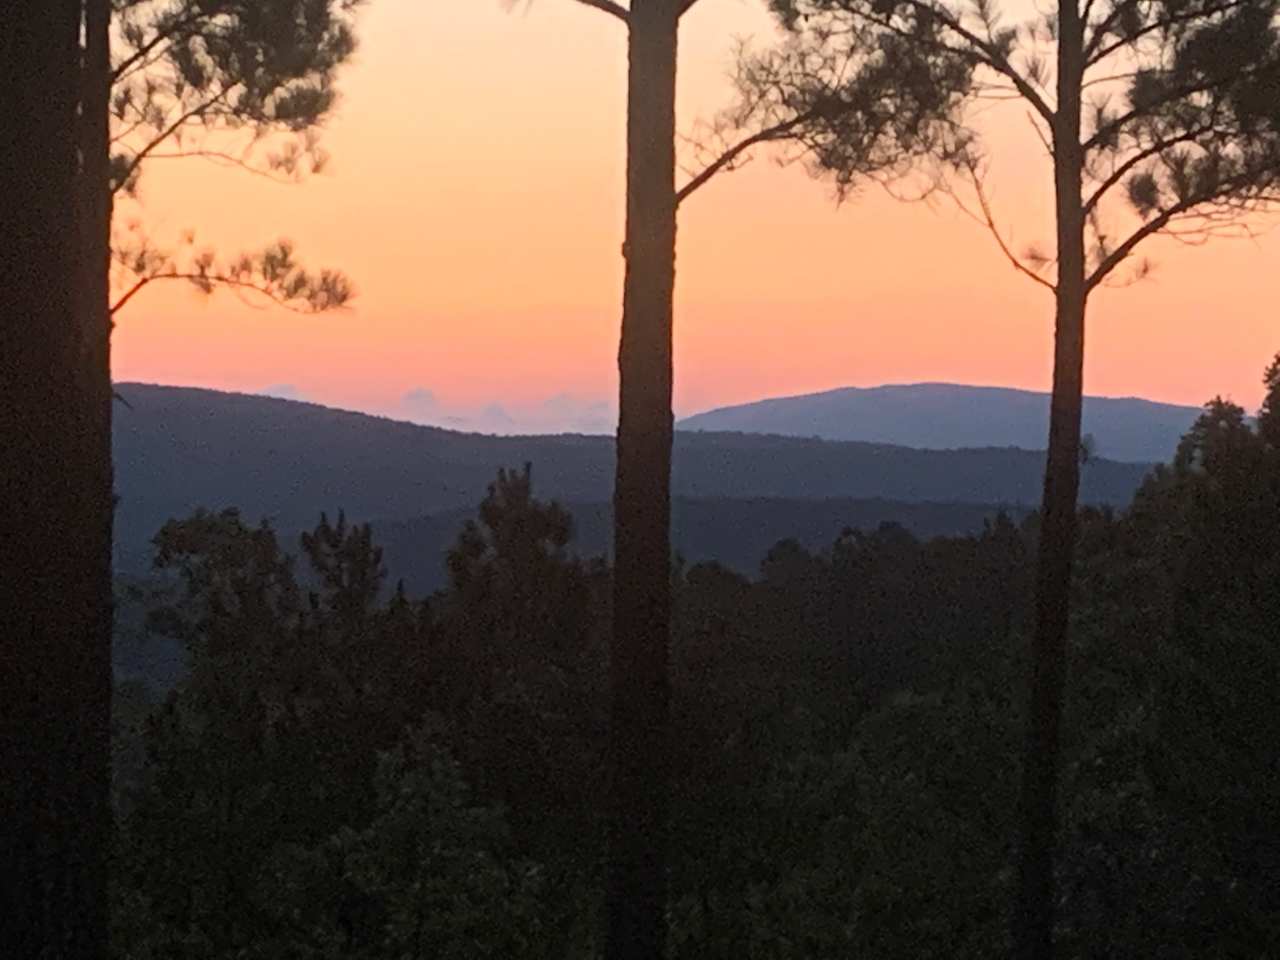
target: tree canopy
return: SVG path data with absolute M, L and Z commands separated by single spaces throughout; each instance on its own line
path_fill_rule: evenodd
M 113 0 L 109 99 L 111 152 L 107 186 L 126 216 L 111 236 L 118 293 L 112 310 L 120 310 L 143 288 L 155 280 L 184 279 L 206 293 L 220 286 L 312 311 L 341 306 L 353 294 L 349 281 L 337 271 L 308 272 L 294 260 L 292 243 L 282 240 L 257 251 L 227 257 L 197 244 L 194 231 L 167 243 L 150 239 L 138 208 L 145 169 L 157 162 L 194 157 L 290 182 L 322 170 L 327 160 L 318 134 L 337 103 L 337 73 L 355 50 L 355 17 L 364 0 Z
M 466 956 L 597 957 L 605 815 L 602 793 L 611 568 L 567 552 L 573 534 L 562 509 L 535 496 L 532 471 L 501 472 L 450 555 L 448 586 L 422 599 L 384 582 L 375 534 L 365 525 L 324 518 L 290 550 L 269 528 L 248 526 L 236 512 L 195 514 L 160 531 L 151 627 L 186 644 L 191 669 L 169 693 L 117 697 L 117 881 L 113 910 L 120 956 Z M 982 533 L 920 540 L 896 525 L 849 531 L 819 551 L 781 541 L 749 578 L 710 563 L 672 568 L 672 850 L 667 941 L 672 957 L 1006 956 L 1015 881 L 1017 785 L 1025 704 L 1017 689 L 1032 653 L 1035 515 L 1017 523 L 996 514 Z M 1280 652 L 1275 635 L 1280 468 L 1268 407 L 1251 420 L 1236 406 L 1213 400 L 1170 464 L 1152 471 L 1129 510 L 1085 510 L 1079 528 L 1075 623 L 1069 648 L 1056 941 L 1068 955 L 1226 957 L 1266 954 L 1280 921 L 1267 883 L 1280 857 L 1275 803 Z

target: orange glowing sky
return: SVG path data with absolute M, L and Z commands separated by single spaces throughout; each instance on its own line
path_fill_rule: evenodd
M 430 390 L 440 411 L 468 412 L 499 403 L 518 420 L 536 418 L 549 397 L 570 411 L 613 402 L 621 278 L 625 39 L 619 23 L 567 0 L 537 0 L 512 12 L 499 0 L 373 0 L 361 18 L 361 50 L 342 78 L 343 102 L 323 136 L 332 166 L 300 186 L 282 185 L 194 160 L 153 162 L 143 183 L 144 220 L 160 237 L 194 225 L 202 241 L 235 250 L 290 236 L 308 264 L 340 266 L 358 285 L 352 309 L 319 318 L 248 308 L 226 293 L 205 300 L 183 286 L 152 287 L 118 318 L 115 377 L 259 392 L 277 384 L 324 404 L 431 419 L 403 399 L 411 390 Z M 851 385 L 936 380 L 1046 388 L 1050 378 L 1051 306 L 1047 293 L 1014 273 L 986 234 L 949 204 L 909 205 L 870 191 L 837 209 L 828 185 L 764 157 L 697 193 L 681 212 L 677 307 L 677 413 L 772 395 Z M 1086 383 L 1089 392 L 1199 404 L 1218 392 L 1255 407 L 1262 368 L 1280 345 L 1275 315 L 1277 240 L 1270 235 L 1193 249 L 1160 239 L 1144 249 L 1157 261 L 1155 276 L 1133 287 L 1099 292 L 1091 303 Z M 726 103 L 734 37 L 769 34 L 759 0 L 701 0 L 682 33 L 681 124 L 685 130 Z M 992 204 L 1019 246 L 1044 237 L 1050 182 L 1038 142 L 1020 110 L 1002 107 L 989 117 Z

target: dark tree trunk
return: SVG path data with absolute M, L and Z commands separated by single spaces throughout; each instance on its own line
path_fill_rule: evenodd
M 606 956 L 611 960 L 654 960 L 664 953 L 666 889 L 666 815 L 669 694 L 668 661 L 671 610 L 670 561 L 670 478 L 672 435 L 672 333 L 676 222 L 675 165 L 675 94 L 678 22 L 677 0 L 634 0 L 630 12 L 627 147 L 626 275 L 619 364 L 620 394 L 615 500 L 611 737 L 612 769 L 606 911 Z
M 1013 931 L 1016 956 L 1021 960 L 1049 960 L 1053 956 L 1054 874 L 1060 734 L 1079 483 L 1086 294 L 1082 191 L 1082 150 L 1080 142 L 1083 27 L 1075 0 L 1069 0 L 1060 7 L 1058 70 L 1058 110 L 1054 133 L 1054 153 L 1058 267 L 1052 400 L 1038 552 L 1035 618 L 1020 815 L 1022 832 L 1018 892 Z
M 90 853 L 85 863 L 89 876 L 87 901 L 81 906 L 85 941 L 76 956 L 106 957 L 109 953 L 109 865 L 112 833 L 110 739 L 113 681 L 111 655 L 113 614 L 112 567 L 114 488 L 112 449 L 113 393 L 110 364 L 111 313 L 110 308 L 110 235 L 113 204 L 110 177 L 110 48 L 111 0 L 83 0 L 85 20 L 81 128 L 81 236 L 79 321 L 85 326 L 81 363 L 81 400 L 86 425 L 81 484 L 85 559 L 80 577 L 85 593 L 84 605 L 91 617 L 76 660 L 82 710 L 79 767 L 81 826 L 80 846 Z
M 83 127 L 76 118 L 83 91 L 80 39 L 83 12 L 80 0 L 16 0 L 0 36 L 0 101 L 5 104 L 0 160 L 1 210 L 0 307 L 0 431 L 6 451 L 0 463 L 0 617 L 0 864 L 0 915 L 6 956 L 54 960 L 107 957 L 106 890 L 110 674 L 110 387 L 105 346 L 106 312 L 91 306 L 100 298 L 105 305 L 106 261 L 93 268 L 84 257 L 88 237 L 78 151 L 106 125 L 106 111 Z M 91 58 L 104 56 L 105 28 L 90 20 Z M 101 273 L 96 292 L 85 281 Z

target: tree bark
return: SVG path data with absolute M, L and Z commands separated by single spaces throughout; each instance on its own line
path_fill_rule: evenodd
M 80 40 L 84 12 L 80 0 L 16 0 L 0 36 L 0 85 L 6 92 L 0 151 L 0 193 L 19 202 L 4 202 L 0 216 L 0 383 L 0 433 L 7 449 L 0 463 L 0 615 L 0 764 L 0 915 L 7 957 L 106 958 L 108 951 L 106 896 L 110 672 L 110 383 L 106 363 L 104 313 L 89 311 L 90 301 L 105 300 L 106 260 L 96 294 L 90 290 L 79 152 L 89 134 L 76 115 L 84 92 Z M 104 24 L 86 62 L 105 56 Z M 85 111 L 86 121 L 107 123 L 104 99 L 100 119 Z
M 1060 733 L 1079 484 L 1086 292 L 1082 179 L 1083 157 L 1080 136 L 1083 65 L 1083 26 L 1076 0 L 1069 0 L 1060 6 L 1057 93 L 1058 106 L 1054 131 L 1055 200 L 1057 229 L 1058 279 L 1056 290 L 1055 347 L 1049 435 L 1038 548 L 1035 622 L 1020 814 L 1022 832 L 1018 890 L 1013 933 L 1015 955 L 1021 960 L 1052 959 L 1055 894 L 1054 873 Z
M 85 943 L 76 956 L 109 956 L 109 865 L 112 834 L 110 740 L 113 676 L 111 655 L 113 615 L 112 559 L 114 506 L 114 484 L 112 446 L 113 389 L 111 377 L 110 240 L 113 199 L 110 178 L 111 0 L 84 0 L 84 46 L 82 90 L 80 196 L 81 200 L 80 317 L 84 335 L 80 379 L 85 428 L 81 483 L 82 533 L 86 555 L 82 576 L 86 609 L 91 617 L 77 661 L 80 696 L 83 709 L 80 729 L 81 849 L 90 851 L 85 863 L 89 879 L 87 901 L 81 905 Z
M 606 956 L 611 960 L 654 960 L 663 956 L 665 937 L 669 692 L 668 663 L 671 613 L 670 552 L 670 480 L 672 437 L 672 339 L 676 225 L 675 154 L 675 92 L 679 11 L 677 0 L 634 0 L 630 7 L 627 145 L 626 268 L 619 365 L 620 396 L 615 495 L 613 634 L 611 662 L 611 781 L 609 846 L 606 887 Z

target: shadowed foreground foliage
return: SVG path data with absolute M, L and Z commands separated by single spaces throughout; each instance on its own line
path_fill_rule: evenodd
M 134 682 L 117 697 L 115 950 L 119 957 L 597 957 L 610 569 L 571 554 L 571 521 L 560 508 L 535 499 L 529 472 L 502 472 L 448 559 L 448 586 L 421 603 L 383 583 L 380 552 L 366 527 L 323 520 L 291 560 L 270 529 L 250 527 L 233 511 L 170 522 L 156 538 L 158 592 L 147 597 L 153 629 L 185 643 L 191 670 L 163 700 Z M 673 567 L 673 834 L 668 946 L 677 958 L 1004 957 L 1014 879 L 1014 835 L 1036 517 L 1017 525 L 999 517 L 981 535 L 920 540 L 893 524 L 845 535 L 817 554 L 786 540 L 770 550 L 753 580 L 712 564 Z M 1280 936 L 1280 915 L 1267 885 L 1280 869 L 1280 813 L 1277 809 L 1280 569 L 1280 365 L 1271 366 L 1268 399 L 1256 423 L 1225 401 L 1211 402 L 1171 463 L 1152 472 L 1128 513 L 1088 510 L 1081 515 L 1067 704 L 1057 939 L 1064 957 L 1263 957 Z

